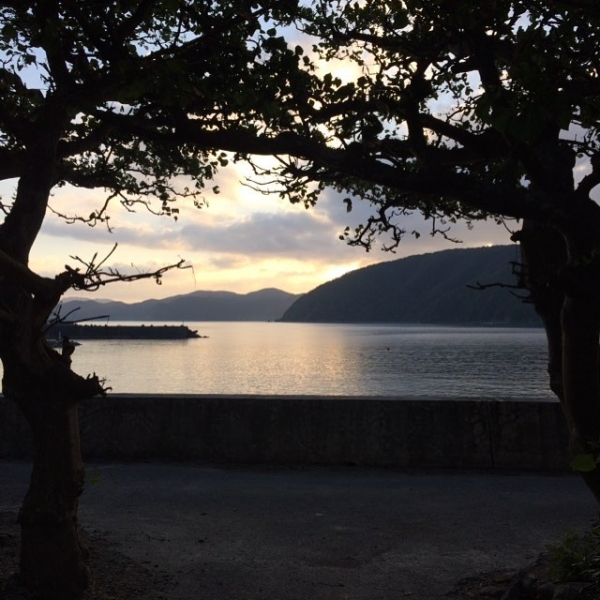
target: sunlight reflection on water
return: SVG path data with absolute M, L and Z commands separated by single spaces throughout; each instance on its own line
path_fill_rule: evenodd
M 83 374 L 94 372 L 107 377 L 107 383 L 117 393 L 169 393 L 387 396 L 438 397 L 551 397 L 547 384 L 545 336 L 541 329 L 509 329 L 325 324 L 204 322 L 187 324 L 209 339 L 145 341 L 139 340 L 82 341 L 74 356 L 74 369 Z

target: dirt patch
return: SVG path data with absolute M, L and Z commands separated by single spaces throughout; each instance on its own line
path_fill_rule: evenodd
M 82 600 L 167 600 L 178 596 L 178 582 L 158 565 L 134 560 L 120 551 L 120 544 L 112 540 L 108 533 L 96 530 L 84 531 L 83 537 L 90 552 L 90 566 L 93 582 Z M 450 600 L 551 600 L 559 598 L 563 600 L 600 600 L 600 586 L 581 583 L 553 583 L 548 566 L 548 557 L 543 553 L 536 562 L 520 570 L 502 570 L 483 573 L 460 580 L 446 596 Z M 0 512 L 0 599 L 5 600 L 35 600 L 21 585 L 15 574 L 18 570 L 19 532 L 16 512 Z
M 541 554 L 535 562 L 520 571 L 503 570 L 484 573 L 464 579 L 458 582 L 453 590 L 446 595 L 450 599 L 457 600 L 600 600 L 600 589 L 594 584 L 579 582 L 557 582 L 552 579 L 547 554 Z
M 459 581 L 451 592 L 447 594 L 448 598 L 459 600 L 487 600 L 493 598 L 502 598 L 517 576 L 517 572 L 513 570 L 499 570 L 497 571 L 482 573 Z
M 156 565 L 148 565 L 136 562 L 119 551 L 118 544 L 111 542 L 107 534 L 99 531 L 83 531 L 83 538 L 90 552 L 90 567 L 92 574 L 92 584 L 84 596 L 84 600 L 119 600 L 125 598 L 129 600 L 166 600 L 178 584 Z M 17 523 L 17 514 L 13 512 L 0 512 L 0 597 L 4 600 L 33 600 L 33 596 L 20 586 L 16 574 L 18 570 L 19 530 Z

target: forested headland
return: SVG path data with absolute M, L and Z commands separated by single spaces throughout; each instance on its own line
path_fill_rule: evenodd
M 467 249 L 456 249 L 414 256 L 361 268 L 320 286 L 300 298 L 286 311 L 281 320 L 289 322 L 329 322 L 455 324 L 465 325 L 540 326 L 540 322 L 531 305 L 521 300 L 526 293 L 510 288 L 518 283 L 511 264 L 519 261 L 518 249 L 515 245 Z M 472 289 L 480 285 L 486 289 Z

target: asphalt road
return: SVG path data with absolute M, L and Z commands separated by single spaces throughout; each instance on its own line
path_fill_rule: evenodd
M 586 527 L 598 513 L 594 499 L 576 475 L 494 474 L 467 472 L 415 472 L 345 468 L 280 469 L 268 468 L 226 468 L 173 464 L 88 464 L 87 487 L 81 501 L 80 522 L 84 528 L 102 531 L 123 554 L 173 573 L 178 585 L 169 600 L 336 600 L 340 599 L 389 600 L 409 597 L 414 600 L 438 600 L 460 579 L 490 570 L 519 567 L 535 559 L 546 544 L 574 528 Z M 17 510 L 27 486 L 29 466 L 25 463 L 0 461 L 0 510 Z

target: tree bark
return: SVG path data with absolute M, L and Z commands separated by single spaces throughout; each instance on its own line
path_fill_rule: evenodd
M 35 451 L 30 486 L 23 503 L 19 517 L 22 536 L 21 541 L 20 574 L 28 589 L 45 599 L 52 600 L 80 598 L 89 581 L 86 552 L 79 537 L 77 518 L 79 498 L 83 490 L 84 469 L 80 448 L 79 433 L 76 403 L 42 397 L 19 403 L 30 425 L 34 437 Z
M 19 517 L 22 535 L 21 543 L 20 574 L 23 585 L 44 600 L 71 600 L 80 598 L 88 583 L 89 575 L 86 563 L 86 555 L 79 538 L 77 523 L 78 500 L 83 488 L 84 470 L 81 456 L 76 402 L 104 392 L 97 377 L 82 378 L 71 370 L 69 357 L 62 355 L 46 345 L 42 334 L 44 317 L 48 310 L 42 294 L 34 297 L 20 286 L 0 282 L 1 297 L 10 309 L 10 319 L 0 324 L 0 356 L 3 362 L 4 372 L 2 383 L 4 395 L 15 402 L 29 423 L 34 441 L 34 456 L 30 487 L 26 495 Z
M 580 455 L 592 455 L 597 461 L 600 455 L 600 384 L 599 351 L 600 324 L 598 320 L 598 295 L 594 294 L 589 297 L 585 295 L 567 296 L 562 311 L 563 349 L 563 373 L 565 404 L 568 408 L 571 422 L 570 448 L 571 454 L 574 458 Z M 600 469 L 597 464 L 595 469 L 581 471 L 582 476 L 600 504 Z
M 513 241 L 519 241 L 522 265 L 520 272 L 521 285 L 530 292 L 529 298 L 542 321 L 546 334 L 548 349 L 548 371 L 551 389 L 564 405 L 562 362 L 562 334 L 561 313 L 564 300 L 564 291 L 560 282 L 560 273 L 564 270 L 567 259 L 566 247 L 563 239 L 559 232 L 552 228 L 526 219 L 521 230 L 513 236 Z
M 548 342 L 550 386 L 561 402 L 568 426 L 571 456 L 593 455 L 597 460 L 600 454 L 600 263 L 594 248 L 595 240 L 600 240 L 600 226 L 596 207 L 592 207 L 590 214 L 577 226 L 561 231 L 555 228 L 526 221 L 521 231 L 513 237 L 520 242 L 523 266 L 522 283 L 530 292 L 531 299 L 544 325 Z M 580 471 L 583 478 L 600 504 L 600 468 Z M 590 235 L 590 228 L 598 231 L 597 235 Z
M 29 423 L 34 441 L 34 454 L 30 486 L 20 511 L 21 539 L 20 574 L 23 585 L 43 600 L 74 600 L 81 597 L 89 581 L 86 552 L 79 537 L 77 518 L 78 505 L 84 482 L 84 467 L 81 455 L 77 408 L 78 401 L 105 392 L 96 376 L 83 378 L 70 369 L 70 359 L 47 347 L 40 337 L 41 333 L 35 330 L 28 341 L 27 329 L 17 328 L 9 337 L 18 338 L 22 343 L 12 344 L 13 354 L 2 353 L 4 367 L 3 388 L 5 396 L 16 403 Z
M 0 355 L 5 369 L 2 384 L 4 395 L 15 402 L 25 416 L 31 428 L 35 450 L 30 485 L 19 516 L 21 532 L 20 576 L 24 586 L 45 600 L 72 600 L 81 596 L 89 581 L 86 555 L 79 538 L 77 519 L 78 501 L 83 488 L 84 470 L 81 456 L 76 402 L 103 392 L 97 377 L 85 379 L 72 372 L 68 360 L 44 344 L 42 331 L 49 315 L 63 293 L 70 285 L 68 278 L 44 279 L 28 270 L 29 254 L 43 222 L 51 189 L 56 182 L 57 149 L 70 117 L 64 91 L 57 89 L 47 94 L 27 141 L 25 168 L 20 174 L 14 204 L 0 226 L 0 300 L 3 308 L 0 323 Z

